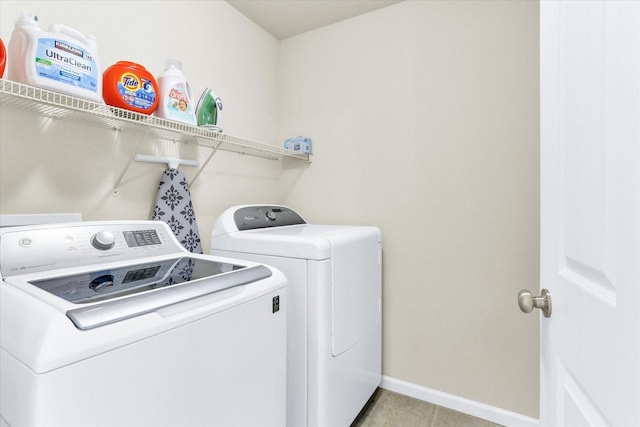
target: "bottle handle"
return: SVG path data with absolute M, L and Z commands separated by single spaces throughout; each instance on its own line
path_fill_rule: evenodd
M 186 85 L 187 92 L 189 99 L 189 109 L 191 113 L 196 120 L 196 124 L 197 122 L 196 109 L 196 106 L 192 105 L 192 103 L 194 99 L 192 95 L 192 91 L 189 82 L 185 80 L 185 87 Z
M 190 100 L 194 100 L 193 99 L 192 93 L 190 85 L 188 81 L 185 81 L 186 85 L 187 93 Z
M 66 26 L 62 24 L 53 24 L 50 28 L 50 32 L 58 32 L 64 34 L 68 36 L 76 39 L 80 41 L 86 45 L 90 45 L 90 40 L 80 32 L 72 28 Z

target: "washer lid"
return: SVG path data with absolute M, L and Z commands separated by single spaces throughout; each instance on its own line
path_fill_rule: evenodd
M 350 226 L 302 224 L 296 225 L 235 232 L 217 236 L 212 233 L 211 249 L 236 252 L 267 255 L 312 260 L 320 260 L 332 258 L 332 240 L 343 240 L 356 241 L 373 236 L 380 242 L 380 232 L 378 228 L 365 226 Z
M 221 315 L 233 308 L 263 298 L 265 309 L 272 311 L 272 293 L 285 292 L 286 280 L 282 273 L 266 266 L 247 261 L 240 261 L 247 267 L 214 276 L 136 294 L 89 304 L 74 304 L 44 291 L 28 283 L 36 280 L 51 277 L 44 272 L 10 278 L 0 286 L 0 347 L 38 375 L 138 342 L 143 339 L 167 332 L 207 317 Z M 212 259 L 216 257 L 193 254 L 195 258 Z M 277 312 L 286 312 L 286 305 Z
M 180 257 L 119 267 L 98 270 L 84 273 L 34 280 L 27 282 L 32 285 L 75 304 L 91 303 L 175 285 L 195 280 L 216 276 L 223 273 L 241 269 L 246 266 L 192 257 Z
M 336 239 L 357 240 L 374 236 L 380 241 L 380 230 L 375 227 L 307 224 L 301 216 L 290 208 L 278 205 L 243 205 L 231 207 L 221 214 L 214 225 L 211 236 L 211 249 L 244 253 L 268 255 L 311 260 L 321 260 L 331 258 L 331 240 Z
M 231 273 L 205 278 L 183 285 L 145 294 L 139 294 L 131 297 L 110 301 L 69 310 L 66 314 L 77 327 L 84 330 L 95 328 L 163 309 L 168 307 L 234 287 L 249 284 L 269 277 L 273 274 L 270 269 L 263 265 L 258 265 Z

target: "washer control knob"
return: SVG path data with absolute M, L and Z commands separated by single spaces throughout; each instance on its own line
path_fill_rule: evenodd
M 270 210 L 266 212 L 266 216 L 269 221 L 275 221 L 277 217 L 275 212 L 271 210 Z
M 115 246 L 115 237 L 113 233 L 109 231 L 105 231 L 103 230 L 93 235 L 91 239 L 91 243 L 96 249 L 101 250 L 108 250 Z
M 99 293 L 106 291 L 112 288 L 114 284 L 115 279 L 113 275 L 104 275 L 96 278 L 88 285 L 94 292 Z

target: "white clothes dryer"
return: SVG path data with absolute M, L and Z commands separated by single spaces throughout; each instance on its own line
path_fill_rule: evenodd
M 189 253 L 179 244 L 167 224 L 157 221 L 117 221 L 72 223 L 0 229 L 0 425 L 5 426 L 282 426 L 286 422 L 286 280 L 281 271 L 252 262 Z
M 288 321 L 287 379 L 287 426 L 345 427 L 350 425 L 381 383 L 381 233 L 377 227 L 308 224 L 298 213 L 284 206 L 234 206 L 225 211 L 214 224 L 211 242 L 211 254 L 245 259 L 271 265 L 282 271 L 288 279 L 287 293 L 289 302 Z

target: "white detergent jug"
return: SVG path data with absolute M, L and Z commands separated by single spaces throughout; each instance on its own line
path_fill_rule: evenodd
M 186 79 L 181 70 L 182 66 L 181 61 L 169 59 L 165 64 L 165 70 L 157 78 L 160 100 L 155 115 L 162 118 L 182 122 L 191 125 L 196 125 L 195 107 L 190 87 Z
M 95 38 L 85 36 L 75 29 L 59 24 L 52 25 L 48 31 L 43 31 L 38 24 L 36 16 L 31 12 L 24 12 L 16 23 L 8 48 L 8 68 L 7 79 L 102 103 L 102 73 L 99 63 Z

